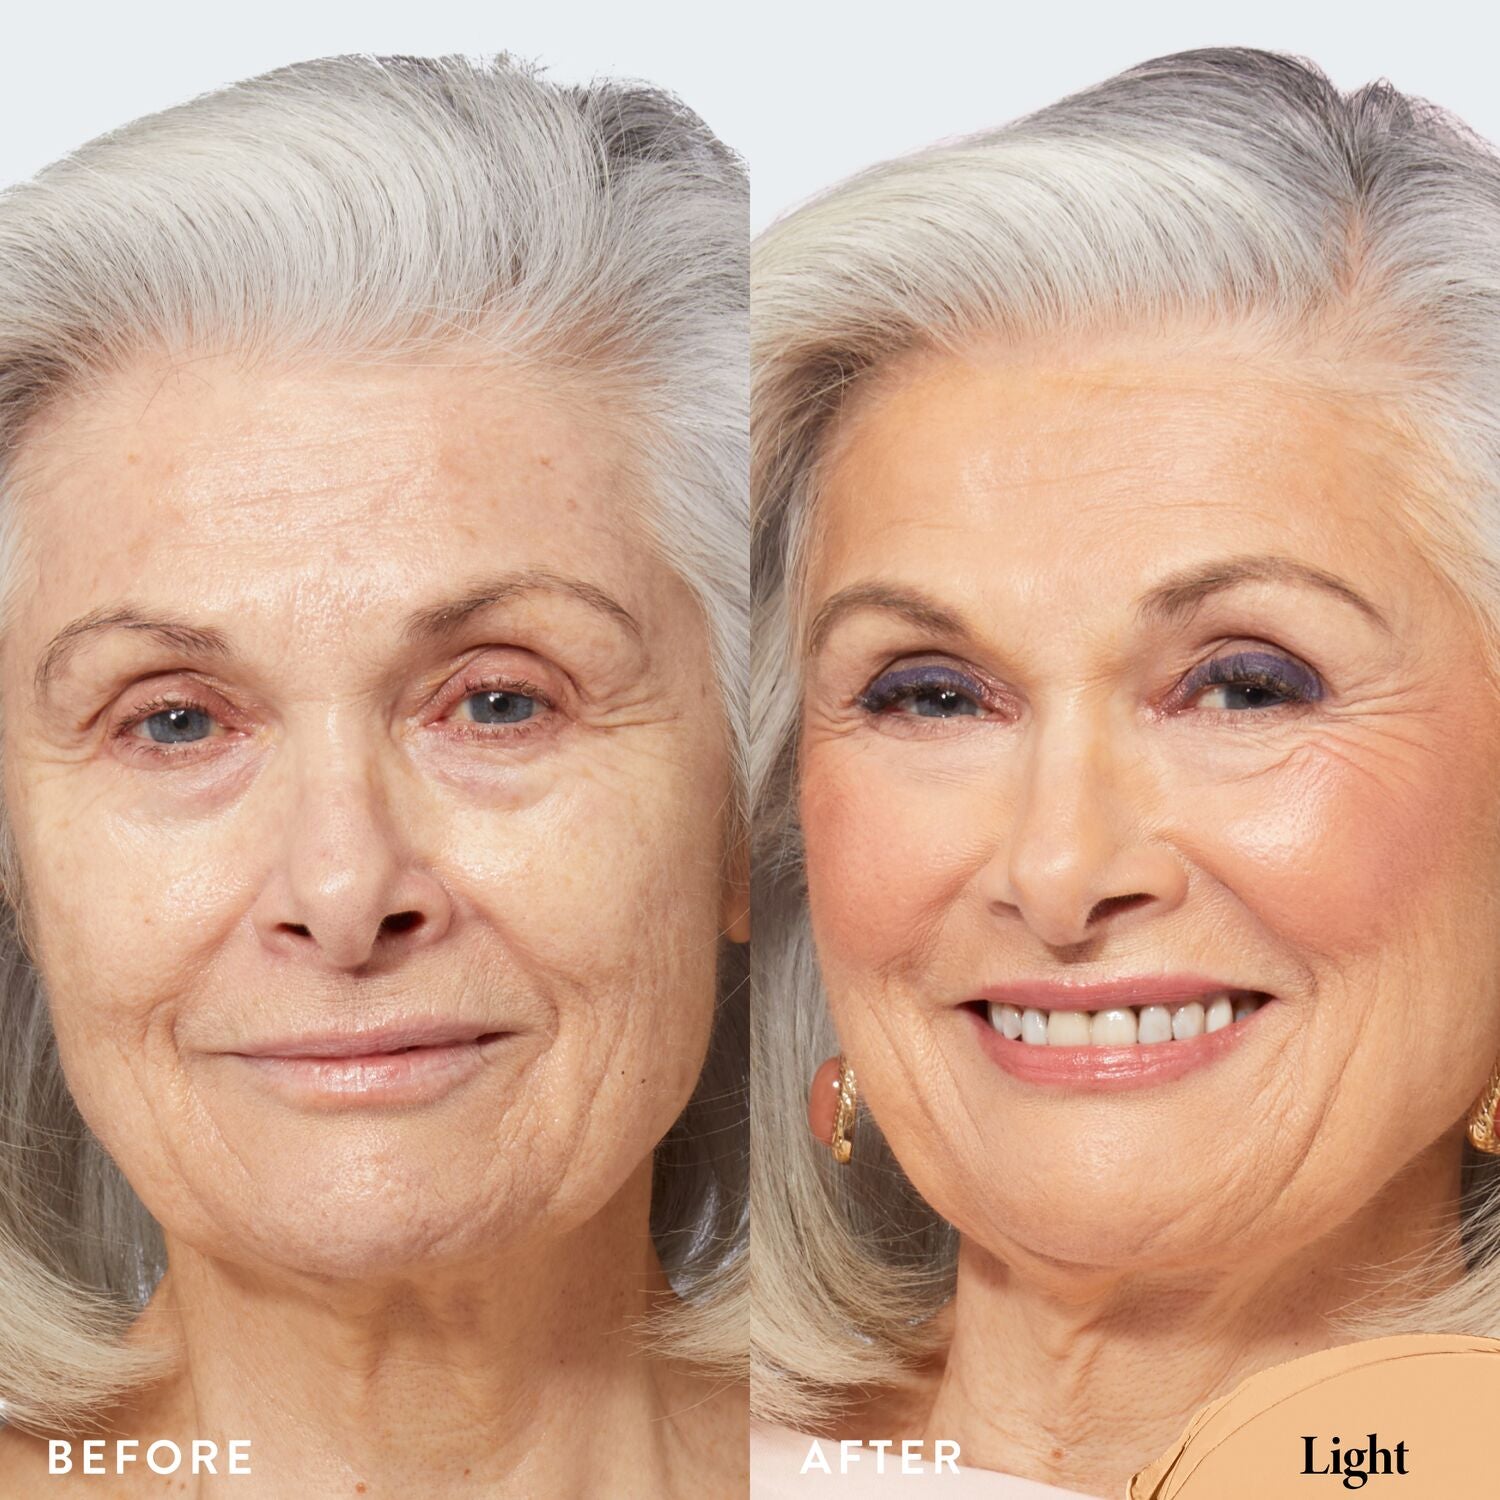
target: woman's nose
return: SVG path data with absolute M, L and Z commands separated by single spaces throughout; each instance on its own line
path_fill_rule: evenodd
M 353 971 L 382 966 L 440 938 L 450 925 L 453 907 L 447 889 L 418 853 L 391 804 L 390 793 L 374 760 L 343 759 L 292 775 L 293 789 L 286 803 L 277 854 L 252 913 L 262 943 L 279 954 L 304 957 L 334 970 Z
M 984 874 L 990 904 L 1012 908 L 1041 941 L 1053 948 L 1077 947 L 1119 921 L 1176 908 L 1186 895 L 1187 872 L 1179 853 L 1161 837 L 1159 795 L 1150 772 L 1130 746 L 1121 744 L 1103 712 L 1090 716 L 1081 711 L 1034 727 L 1016 787 L 1001 811 L 1001 838 Z

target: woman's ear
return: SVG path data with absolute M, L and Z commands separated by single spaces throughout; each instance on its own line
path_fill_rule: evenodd
M 737 836 L 725 862 L 724 888 L 721 908 L 720 929 L 724 936 L 737 943 L 748 943 L 750 936 L 749 847 L 748 838 Z

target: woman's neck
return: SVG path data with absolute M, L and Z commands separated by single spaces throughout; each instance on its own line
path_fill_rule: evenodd
M 537 1499 L 595 1493 L 622 1497 L 714 1494 L 715 1465 L 744 1451 L 743 1397 L 643 1351 L 637 1325 L 673 1299 L 648 1234 L 649 1180 L 643 1176 L 594 1220 L 561 1238 L 508 1248 L 487 1262 L 359 1283 L 334 1283 L 247 1269 L 169 1243 L 170 1269 L 131 1336 L 172 1339 L 183 1352 L 178 1374 L 116 1414 L 112 1436 L 178 1441 L 248 1439 L 257 1496 L 291 1500 L 311 1493 L 461 1495 L 524 1493 Z M 188 1495 L 238 1495 L 234 1479 L 201 1479 Z
M 1232 1264 L 1121 1274 L 997 1259 L 966 1240 L 961 1246 L 956 1296 L 950 1308 L 953 1336 L 923 1435 L 958 1440 L 964 1466 L 996 1469 L 1101 1497 L 1123 1494 L 1129 1477 L 1173 1446 L 1196 1411 L 1256 1371 L 1351 1340 L 1337 1319 L 1355 1307 L 1368 1314 L 1410 1298 L 1422 1285 L 1415 1270 L 1409 1284 L 1381 1279 L 1380 1267 L 1411 1266 L 1434 1287 L 1460 1274 L 1445 1232 L 1457 1221 L 1459 1150 L 1447 1138 L 1418 1159 L 1361 1213 L 1315 1243 L 1275 1257 L 1253 1244 Z

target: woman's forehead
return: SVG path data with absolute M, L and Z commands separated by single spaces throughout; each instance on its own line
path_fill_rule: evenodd
M 854 411 L 831 441 L 818 490 L 813 575 L 860 571 L 902 552 L 932 554 L 982 545 L 997 564 L 1013 568 L 1151 555 L 1163 546 L 1260 532 L 1264 541 L 1305 552 L 1348 551 L 1358 534 L 1373 545 L 1385 536 L 1394 567 L 1411 543 L 1397 528 L 1401 498 L 1410 499 L 1410 454 L 1377 405 L 1342 390 L 1317 391 L 1299 370 L 1147 351 L 1067 363 L 931 356 L 891 379 Z
M 55 594 L 79 605 L 91 596 L 158 591 L 232 598 L 238 584 L 292 575 L 370 594 L 425 582 L 423 574 L 553 568 L 566 556 L 569 573 L 593 571 L 620 579 L 647 565 L 637 526 L 627 451 L 608 413 L 487 372 L 398 366 L 246 371 L 225 360 L 134 371 L 74 404 L 31 441 L 24 456 L 24 524 L 29 552 Z

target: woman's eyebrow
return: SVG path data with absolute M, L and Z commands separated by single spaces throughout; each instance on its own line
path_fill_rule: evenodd
M 1215 593 L 1245 582 L 1274 581 L 1314 587 L 1334 594 L 1356 607 L 1388 634 L 1393 629 L 1380 610 L 1351 585 L 1335 575 L 1295 559 L 1273 554 L 1236 556 L 1183 568 L 1151 588 L 1141 599 L 1136 609 L 1141 618 L 1163 621 L 1177 620 L 1191 614 L 1203 600 Z
M 409 642 L 425 641 L 450 633 L 479 611 L 533 592 L 558 593 L 575 598 L 625 628 L 639 640 L 645 639 L 640 625 L 626 608 L 601 588 L 585 580 L 545 570 L 533 569 L 500 574 L 480 581 L 455 598 L 417 611 L 408 617 L 402 628 L 402 637 Z
M 428 642 L 452 633 L 478 611 L 536 592 L 552 592 L 575 598 L 629 631 L 637 640 L 644 639 L 641 627 L 627 609 L 601 588 L 584 580 L 543 570 L 526 570 L 494 575 L 467 588 L 459 595 L 413 611 L 402 623 L 399 636 L 408 643 Z M 35 694 L 40 701 L 73 654 L 88 640 L 116 629 L 141 631 L 170 648 L 226 661 L 232 660 L 235 652 L 227 636 L 215 627 L 196 625 L 181 618 L 150 613 L 130 603 L 98 608 L 65 626 L 54 636 L 43 652 L 34 676 Z
M 181 650 L 226 660 L 232 658 L 233 651 L 227 638 L 221 631 L 168 616 L 150 615 L 129 603 L 120 605 L 101 607 L 68 624 L 54 636 L 40 658 L 34 677 L 35 696 L 40 700 L 45 697 L 52 682 L 85 641 L 115 629 L 143 631 L 165 645 Z
M 1348 582 L 1318 567 L 1274 554 L 1236 556 L 1183 568 L 1152 587 L 1139 601 L 1136 612 L 1145 620 L 1172 621 L 1188 616 L 1210 595 L 1246 582 L 1273 581 L 1315 587 L 1352 603 L 1387 634 L 1393 629 L 1381 611 Z M 841 589 L 822 604 L 808 629 L 806 653 L 811 657 L 820 649 L 837 623 L 849 614 L 866 609 L 888 612 L 939 635 L 966 636 L 972 633 L 965 616 L 918 589 L 867 580 Z
M 834 627 L 845 617 L 861 610 L 871 609 L 893 614 L 922 628 L 944 635 L 968 635 L 967 623 L 961 615 L 920 590 L 873 581 L 852 584 L 834 593 L 818 609 L 808 629 L 806 655 L 813 656 L 820 650 Z

